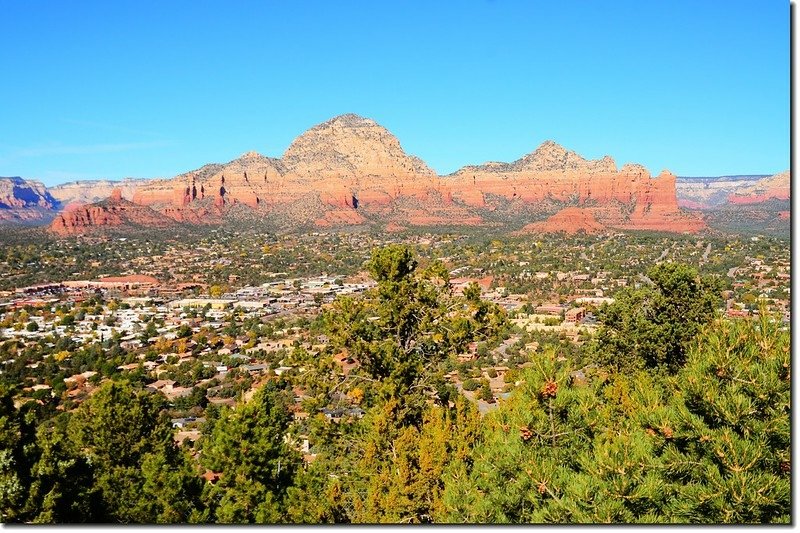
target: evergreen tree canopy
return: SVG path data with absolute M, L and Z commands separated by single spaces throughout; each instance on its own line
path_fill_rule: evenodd
M 720 302 L 720 283 L 717 278 L 701 277 L 693 267 L 675 263 L 662 263 L 648 270 L 648 277 L 652 284 L 646 284 L 638 289 L 626 289 L 617 294 L 615 302 L 601 309 L 599 316 L 602 325 L 596 337 L 595 350 L 597 362 L 620 371 L 630 371 L 642 368 L 663 368 L 671 372 L 677 371 L 684 363 L 688 347 L 702 326 L 711 321 Z
M 206 487 L 206 499 L 213 510 L 216 523 L 273 523 L 286 521 L 283 499 L 287 488 L 291 483 L 300 458 L 284 438 L 291 419 L 288 408 L 291 398 L 283 388 L 274 381 L 270 381 L 256 392 L 251 400 L 234 410 L 223 408 L 218 417 L 209 421 L 201 445 L 201 462 L 204 467 L 221 474 L 219 481 Z

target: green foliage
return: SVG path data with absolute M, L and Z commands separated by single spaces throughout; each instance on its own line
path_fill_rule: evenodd
M 456 368 L 470 397 L 492 401 L 491 387 L 481 374 L 503 339 L 511 337 L 502 309 L 480 299 L 480 287 L 473 283 L 459 297 L 450 291 L 447 268 L 432 257 L 454 256 L 454 244 L 414 254 L 409 247 L 393 245 L 374 251 L 366 266 L 378 285 L 360 297 L 340 297 L 314 321 L 277 318 L 265 324 L 234 309 L 221 331 L 200 330 L 193 352 L 200 360 L 166 367 L 163 377 L 188 387 L 215 372 L 203 365 L 225 341 L 218 334 L 246 335 L 244 350 L 295 325 L 304 333 L 293 348 L 267 353 L 260 362 L 296 367 L 277 382 L 272 375 L 247 403 L 240 400 L 254 380 L 241 369 L 199 387 L 171 403 L 140 388 L 146 380 L 143 368 L 125 375 L 131 382 L 107 382 L 120 365 L 159 357 L 155 347 L 123 351 L 119 333 L 101 343 L 80 345 L 59 335 L 0 342 L 0 510 L 3 522 L 215 523 L 425 523 L 459 522 L 522 523 L 788 523 L 791 517 L 790 347 L 788 330 L 762 309 L 758 321 L 715 320 L 717 283 L 687 267 L 667 264 L 649 270 L 653 285 L 619 292 L 616 303 L 602 312 L 603 326 L 590 351 L 550 332 L 513 332 L 517 341 L 505 351 L 510 369 L 503 378 L 511 395 L 484 415 L 443 376 Z M 541 297 L 545 284 L 518 276 L 524 260 L 529 271 L 573 268 L 561 242 L 544 243 L 556 260 L 522 252 L 531 244 L 483 240 L 464 245 L 467 266 L 496 274 L 494 285 L 528 291 L 531 304 Z M 12 311 L 3 316 L 3 327 L 23 329 L 33 316 L 68 324 L 84 310 L 102 313 L 99 296 L 80 304 Z M 189 414 L 207 417 L 200 442 L 176 447 L 169 418 Z M 66 398 L 64 376 L 99 369 L 94 381 L 107 381 L 89 395 Z M 318 267 L 272 245 L 263 255 L 265 264 L 282 253 L 284 263 Z M 207 403 L 206 389 L 222 384 L 214 395 L 240 399 L 234 409 Z M 53 386 L 54 399 L 47 390 L 7 391 L 5 383 L 45 383 Z M 330 420 L 319 409 L 357 407 L 365 411 Z M 336 251 L 337 260 L 358 269 L 366 256 Z M 140 339 L 158 337 L 157 323 L 145 317 Z M 190 346 L 191 327 L 178 329 L 180 340 L 158 347 Z M 456 360 L 475 341 L 480 359 L 466 364 Z M 332 340 L 321 352 L 304 344 L 323 333 Z M 661 253 L 663 236 L 637 239 Z M 294 406 L 289 387 L 301 387 L 307 397 Z M 209 283 L 227 284 L 229 269 L 220 269 Z M 722 273 L 739 263 L 738 259 L 703 270 Z M 311 448 L 303 463 L 298 445 L 307 438 Z M 219 480 L 207 483 L 200 475 L 211 470 Z M 539 346 L 533 354 L 520 351 L 533 340 Z M 566 296 L 576 287 L 568 282 L 558 289 Z M 614 276 L 636 276 L 611 265 Z M 607 244 L 594 241 L 593 256 Z M 297 407 L 310 416 L 292 418 Z M 257 268 L 242 275 L 258 280 Z M 694 238 L 685 247 L 697 255 Z M 337 361 L 355 366 L 344 372 Z M 756 289 L 751 283 L 736 297 Z M 512 368 L 529 360 L 532 368 Z M 604 254 L 616 254 L 613 241 Z
M 417 270 L 417 262 L 408 246 L 393 245 L 374 251 L 368 267 L 379 285 L 362 299 L 338 298 L 323 317 L 333 345 L 345 349 L 352 358 L 360 363 L 360 370 L 374 387 L 377 397 L 383 401 L 398 400 L 403 418 L 397 421 L 401 426 L 409 421 L 419 421 L 428 393 L 441 388 L 442 379 L 439 370 L 445 359 L 463 351 L 470 341 L 496 333 L 504 325 L 505 315 L 501 309 L 477 298 L 471 293 L 470 299 L 455 297 L 451 294 L 444 270 L 436 263 L 421 271 Z
M 535 367 L 522 374 L 523 383 L 510 400 L 484 420 L 482 439 L 473 452 L 474 466 L 449 468 L 445 480 L 446 521 L 568 523 L 788 523 L 791 503 L 790 476 L 790 357 L 788 332 L 766 314 L 758 322 L 720 320 L 704 328 L 687 353 L 686 367 L 668 379 L 643 371 L 631 374 L 597 375 L 587 383 L 572 380 L 568 368 L 558 364 L 552 354 L 536 360 Z
M 676 376 L 675 387 L 679 392 L 675 443 L 665 451 L 669 476 L 680 484 L 680 501 L 675 510 L 676 518 L 682 521 L 713 523 L 745 523 L 788 522 L 791 505 L 791 425 L 790 334 L 762 308 L 761 317 L 755 320 L 717 321 L 692 349 L 686 367 Z
M 133 389 L 126 383 L 108 382 L 102 386 L 72 414 L 50 426 L 41 426 L 37 436 L 38 459 L 31 471 L 33 479 L 26 509 L 29 520 L 42 523 L 59 522 L 120 522 L 124 523 L 191 522 L 202 518 L 200 498 L 201 484 L 188 459 L 173 443 L 169 421 L 160 414 L 161 402 L 159 396 Z
M 468 378 L 462 383 L 462 388 L 467 391 L 473 391 L 477 390 L 480 385 L 478 381 L 472 378 Z
M 210 470 L 221 473 L 221 477 L 217 484 L 206 486 L 205 499 L 212 510 L 214 521 L 220 523 L 273 523 L 286 521 L 283 500 L 299 464 L 300 457 L 283 438 L 291 419 L 288 407 L 291 398 L 286 391 L 271 381 L 256 392 L 252 399 L 235 410 L 223 408 L 218 417 L 208 421 L 201 443 L 201 464 Z
M 29 450 L 33 435 L 34 428 L 23 412 L 15 408 L 13 401 L 13 391 L 0 385 L 0 521 L 5 522 L 17 520 L 22 512 L 22 507 L 25 502 L 25 493 L 29 480 L 28 472 L 30 459 Z
M 702 326 L 711 321 L 720 302 L 718 281 L 714 278 L 700 277 L 695 269 L 682 264 L 662 263 L 650 269 L 648 275 L 652 283 L 641 288 L 621 291 L 614 303 L 601 309 L 599 316 L 602 326 L 597 334 L 594 349 L 597 362 L 622 372 L 628 372 L 643 368 L 662 368 L 674 373 L 683 365 L 688 347 Z
M 484 379 L 481 383 L 477 396 L 478 399 L 483 400 L 490 403 L 494 401 L 494 397 L 488 381 Z

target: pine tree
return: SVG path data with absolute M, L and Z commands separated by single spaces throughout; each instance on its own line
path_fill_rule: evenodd
M 218 418 L 210 420 L 201 441 L 201 463 L 204 467 L 220 474 L 220 479 L 215 485 L 206 485 L 205 498 L 214 515 L 214 521 L 221 523 L 274 523 L 286 521 L 284 500 L 287 488 L 291 483 L 300 461 L 299 454 L 291 448 L 285 438 L 291 418 L 288 408 L 290 398 L 281 384 L 271 381 L 256 392 L 252 399 L 234 410 L 223 408 Z
M 686 368 L 675 378 L 675 403 L 679 421 L 673 442 L 664 453 L 668 477 L 681 483 L 680 495 L 671 511 L 677 520 L 707 523 L 789 523 L 791 503 L 791 424 L 790 336 L 788 330 L 762 308 L 758 319 L 752 320 L 720 320 L 707 329 L 700 342 L 691 350 Z
M 30 412 L 27 408 L 17 409 L 13 401 L 13 391 L 0 385 L 0 521 L 5 522 L 15 521 L 20 519 L 25 499 L 25 493 L 30 482 L 29 475 L 31 458 L 30 453 L 31 444 L 35 429 L 26 412 Z

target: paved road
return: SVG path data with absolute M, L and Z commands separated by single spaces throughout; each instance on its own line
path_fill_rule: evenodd
M 649 285 L 654 286 L 655 284 L 650 278 L 643 274 L 639 274 L 639 279 L 643 282 Z
M 701 262 L 704 263 L 708 261 L 708 257 L 712 248 L 712 247 L 711 243 L 709 243 L 706 248 L 702 257 Z

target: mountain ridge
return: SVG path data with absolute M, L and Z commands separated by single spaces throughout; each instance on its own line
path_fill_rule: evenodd
M 554 227 L 564 228 L 572 224 L 585 225 L 585 231 L 604 229 L 654 229 L 681 232 L 699 231 L 705 226 L 700 215 L 679 210 L 676 194 L 676 177 L 667 170 L 654 177 L 641 164 L 627 163 L 618 168 L 612 156 L 589 160 L 549 139 L 513 162 L 492 162 L 465 166 L 450 175 L 438 175 L 418 157 L 406 153 L 398 139 L 376 121 L 350 113 L 316 124 L 295 138 L 279 159 L 248 151 L 226 163 L 210 163 L 171 178 L 141 181 L 132 191 L 121 191 L 122 197 L 176 222 L 206 223 L 221 221 L 234 205 L 258 218 L 279 223 L 291 213 L 291 224 L 321 227 L 371 224 L 399 226 L 455 224 L 490 225 L 517 219 L 530 230 L 548 231 L 547 224 L 540 224 L 564 209 L 570 210 L 552 219 Z M 50 228 L 61 235 L 89 232 L 103 225 L 125 225 L 125 216 L 98 216 L 83 216 L 74 221 L 64 220 Z

